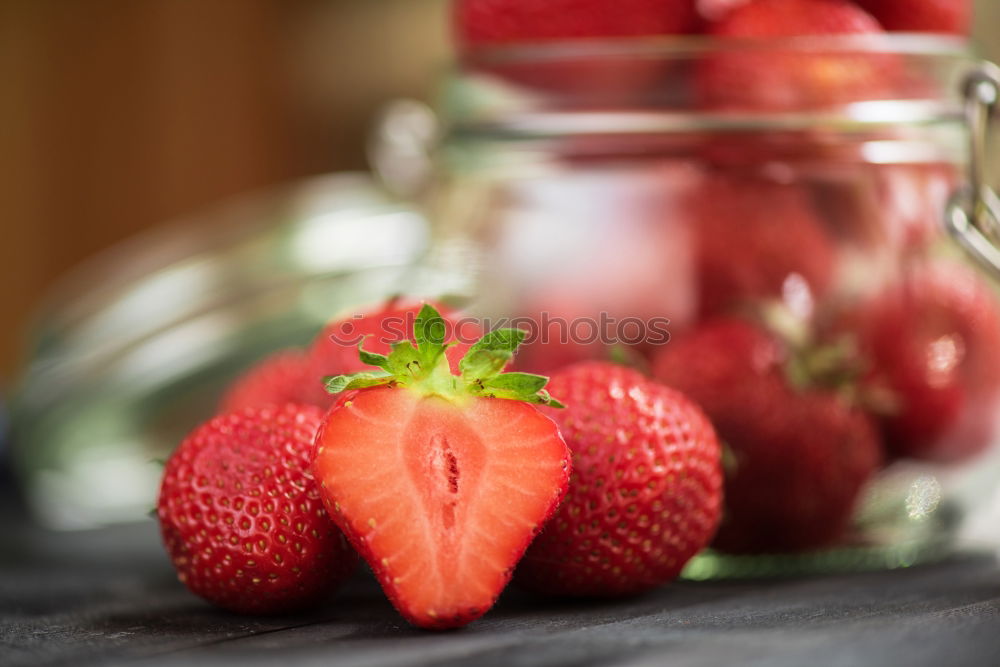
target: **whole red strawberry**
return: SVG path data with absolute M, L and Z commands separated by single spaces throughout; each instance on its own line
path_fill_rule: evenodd
M 455 0 L 455 27 L 460 44 L 468 46 L 564 39 L 684 34 L 694 31 L 698 24 L 693 0 Z
M 889 31 L 951 33 L 966 35 L 970 33 L 973 10 L 972 0 L 856 0 L 857 4 L 869 12 Z
M 555 99 L 569 98 L 568 103 L 576 107 L 631 105 L 672 95 L 677 88 L 676 75 L 679 70 L 661 61 L 638 55 L 609 57 L 587 48 L 546 57 L 555 52 L 543 50 L 525 58 L 520 51 L 495 54 L 495 47 L 528 43 L 536 44 L 585 39 L 612 39 L 693 33 L 700 24 L 694 9 L 694 0 L 458 0 L 454 6 L 455 31 L 466 72 L 500 79 L 507 83 L 542 91 Z
M 320 378 L 356 372 L 369 368 L 358 358 L 358 346 L 364 341 L 365 350 L 379 354 L 388 354 L 392 344 L 413 338 L 414 324 L 423 304 L 392 299 L 381 306 L 370 310 L 359 310 L 356 314 L 336 320 L 328 324 L 312 344 L 309 353 L 312 374 Z M 471 346 L 483 333 L 478 323 L 468 319 L 461 319 L 453 311 L 435 306 L 443 315 L 444 336 L 456 342 L 446 353 L 455 370 L 458 362 Z
M 643 592 L 675 579 L 686 563 L 712 540 L 722 511 L 720 449 L 714 430 L 701 410 L 679 393 L 626 368 L 603 362 L 588 362 L 569 367 L 553 377 L 550 388 L 564 397 L 569 407 L 562 411 L 550 410 L 573 453 L 574 469 L 568 494 L 558 512 L 529 549 L 516 574 L 518 584 L 544 593 L 575 596 L 614 596 Z
M 655 360 L 654 373 L 659 380 L 682 391 L 702 405 L 732 455 L 732 465 L 727 468 L 724 518 L 714 545 L 721 550 L 738 553 L 801 551 L 829 546 L 844 537 L 860 493 L 881 464 L 882 454 L 876 428 L 865 414 L 832 391 L 795 385 L 789 366 L 794 363 L 787 349 L 774 337 L 748 322 L 733 319 L 710 322 L 667 345 Z
M 790 279 L 809 288 L 814 298 L 823 296 L 832 285 L 836 266 L 836 248 L 811 203 L 808 192 L 799 184 L 783 184 L 742 171 L 712 172 L 701 186 L 694 188 L 687 196 L 683 210 L 694 237 L 700 308 L 703 317 L 714 315 L 758 301 L 781 298 Z
M 216 417 L 191 433 L 167 462 L 157 507 L 163 540 L 181 581 L 196 594 L 217 605 L 239 613 L 275 613 L 296 610 L 319 602 L 354 571 L 358 559 L 325 511 L 309 468 L 313 441 L 323 413 L 316 407 L 288 405 L 258 409 L 252 408 Z
M 556 404 L 543 390 L 547 378 L 519 373 L 502 373 L 525 334 L 515 330 L 497 330 L 482 338 L 460 362 L 460 375 L 453 375 L 445 355 L 444 338 L 422 323 L 442 320 L 434 309 L 425 305 L 414 328 L 415 342 L 396 345 L 388 356 L 361 352 L 364 361 L 381 369 L 330 379 L 329 390 L 354 392 L 329 412 L 316 439 L 315 474 L 332 517 L 373 569 L 388 597 L 407 620 L 421 628 L 440 629 L 459 627 L 479 618 L 491 608 L 525 549 L 557 507 L 567 488 L 571 458 L 555 423 L 530 404 Z
M 286 350 L 274 354 L 260 362 L 234 381 L 227 390 L 221 402 L 220 413 L 232 412 L 248 407 L 264 407 L 291 403 L 329 407 L 334 399 L 325 391 L 322 380 L 322 374 L 312 372 L 308 356 L 299 350 Z
M 902 283 L 887 290 L 864 307 L 859 320 L 862 351 L 868 355 L 871 365 L 870 386 L 889 394 L 890 404 L 881 421 L 888 446 L 895 455 L 949 462 L 965 459 L 985 449 L 995 438 L 1000 397 L 1000 311 L 994 291 L 974 273 L 965 267 L 949 264 L 912 267 Z
M 805 50 L 773 44 L 776 39 L 803 36 L 858 35 L 874 35 L 884 32 L 878 22 L 870 15 L 848 0 L 755 0 L 734 9 L 708 28 L 710 34 L 721 39 L 768 40 L 773 43 L 767 49 L 722 51 L 706 58 L 699 69 L 698 88 L 701 101 L 708 107 L 758 111 L 789 111 L 820 109 L 869 98 L 881 99 L 887 96 L 894 81 L 894 60 L 884 55 L 858 53 L 841 53 L 812 46 Z

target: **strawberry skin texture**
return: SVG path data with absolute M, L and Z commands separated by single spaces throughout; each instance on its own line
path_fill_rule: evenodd
M 363 347 L 368 351 L 380 354 L 388 354 L 391 344 L 412 338 L 414 321 L 423 304 L 398 304 L 391 302 L 381 308 L 367 312 L 359 313 L 359 317 L 347 317 L 331 322 L 314 341 L 309 352 L 310 363 L 314 374 L 321 378 L 365 370 L 370 368 L 360 361 L 358 355 L 358 344 L 346 345 L 335 340 L 354 340 L 367 336 Z M 453 370 L 457 370 L 458 363 L 472 345 L 483 333 L 481 327 L 469 320 L 459 320 L 453 311 L 437 306 L 451 329 L 448 334 L 461 339 L 446 352 Z
M 814 389 L 796 390 L 789 385 L 782 369 L 786 357 L 782 344 L 754 325 L 734 318 L 713 321 L 667 345 L 654 361 L 654 375 L 659 380 L 686 393 L 703 407 L 732 456 L 734 464 L 726 473 L 724 518 L 713 546 L 725 551 L 739 553 L 804 551 L 833 545 L 845 535 L 861 490 L 882 464 L 882 446 L 871 418 L 833 393 Z
M 782 184 L 756 177 L 743 171 L 711 173 L 703 184 L 692 191 L 686 201 L 684 211 L 696 242 L 696 267 L 699 289 L 699 310 L 703 319 L 757 301 L 781 298 L 786 282 L 794 275 L 801 277 L 810 288 L 815 299 L 821 297 L 832 287 L 837 262 L 836 247 L 814 209 L 807 191 L 799 184 Z
M 230 611 L 249 614 L 270 614 L 298 610 L 320 602 L 354 571 L 358 560 L 341 533 L 327 516 L 309 468 L 312 443 L 323 414 L 317 407 L 288 405 L 280 407 L 252 408 L 216 417 L 192 432 L 166 464 L 157 509 L 163 540 L 181 581 L 195 594 Z
M 1000 395 L 1000 313 L 993 290 L 969 269 L 949 264 L 938 264 L 912 270 L 902 283 L 891 288 L 865 306 L 860 321 L 861 348 L 873 364 L 868 381 L 876 388 L 889 391 L 899 405 L 881 418 L 887 444 L 894 455 L 944 462 L 964 461 L 992 444 Z
M 973 9 L 971 0 L 856 0 L 857 4 L 870 13 L 889 31 L 949 33 L 968 35 L 970 31 Z
M 330 514 L 373 570 L 391 602 L 410 623 L 425 629 L 446 629 L 464 626 L 485 614 L 507 584 L 517 562 L 566 493 L 571 464 L 569 452 L 553 421 L 528 404 L 487 398 L 469 398 L 460 405 L 435 396 L 425 397 L 404 388 L 378 388 L 359 391 L 328 414 L 316 440 L 314 471 Z
M 549 594 L 569 596 L 619 596 L 643 592 L 673 580 L 692 557 L 710 543 L 721 517 L 722 473 L 720 463 L 720 447 L 712 427 L 701 410 L 682 395 L 627 368 L 603 362 L 583 362 L 555 374 L 549 386 L 569 407 L 565 410 L 545 409 L 557 422 L 574 455 L 570 490 L 556 516 L 531 546 L 517 571 L 516 582 L 525 588 Z
M 455 29 L 460 44 L 467 46 L 539 41 L 546 40 L 664 35 L 692 33 L 698 28 L 699 22 L 693 0 L 456 0 L 454 14 Z
M 310 372 L 312 367 L 307 356 L 299 350 L 286 350 L 274 354 L 256 365 L 232 383 L 225 393 L 220 405 L 220 413 L 227 413 L 250 407 L 278 406 L 292 403 L 317 406 L 325 408 L 332 404 L 333 398 L 324 390 L 321 375 Z
M 701 101 L 710 108 L 773 111 L 825 108 L 863 99 L 884 98 L 894 80 L 895 61 L 887 56 L 864 54 L 807 53 L 775 49 L 770 51 L 721 53 L 708 57 L 699 68 L 698 88 Z M 709 28 L 709 34 L 720 39 L 778 39 L 786 37 L 834 35 L 871 35 L 885 32 L 874 18 L 848 0 L 755 0 L 737 8 Z

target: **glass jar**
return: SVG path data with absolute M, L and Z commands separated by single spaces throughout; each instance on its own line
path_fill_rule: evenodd
M 74 276 L 39 318 L 32 361 L 14 403 L 15 451 L 32 506 L 51 526 L 84 527 L 141 518 L 154 502 L 159 469 L 149 460 L 166 455 L 186 431 L 216 408 L 220 389 L 241 369 L 275 349 L 306 343 L 328 318 L 401 294 L 450 302 L 496 326 L 511 322 L 528 330 L 532 342 L 514 361 L 521 369 L 548 373 L 576 360 L 611 357 L 663 378 L 663 360 L 713 321 L 734 319 L 780 342 L 777 368 L 790 406 L 802 390 L 849 400 L 876 444 L 824 541 L 776 529 L 773 546 L 709 551 L 688 566 L 690 578 L 900 567 L 941 557 L 959 546 L 984 545 L 975 515 L 988 506 L 1000 476 L 995 411 L 1000 364 L 990 353 L 996 283 L 973 264 L 1000 271 L 991 209 L 1000 210 L 982 178 L 986 122 L 1000 78 L 992 67 L 974 61 L 957 40 L 902 35 L 876 38 L 798 39 L 767 43 L 661 39 L 523 46 L 470 55 L 448 85 L 439 121 L 416 105 L 391 108 L 371 152 L 388 193 L 361 177 L 335 178 L 252 201 L 136 242 Z M 788 455 L 773 483 L 750 494 L 793 509 L 823 487 L 797 472 L 797 457 Z M 932 430 L 919 417 L 945 415 L 942 432 L 907 454 L 908 434 Z M 717 424 L 730 449 L 726 472 L 739 475 L 741 430 Z M 916 353 L 916 374 L 897 376 L 874 367 L 900 350 L 902 372 Z M 736 349 L 724 347 L 701 357 L 722 362 L 742 361 Z M 771 403 L 749 413 L 785 415 L 784 405 Z M 915 414 L 915 425 L 890 426 L 900 411 Z M 925 402 L 906 401 L 905 389 L 926 389 Z M 796 435 L 812 441 L 814 424 L 805 419 Z M 845 455 L 837 449 L 823 466 L 834 471 Z M 730 483 L 729 513 L 739 508 Z M 800 495 L 782 495 L 791 483 Z
M 548 373 L 574 361 L 610 357 L 624 360 L 689 393 L 706 408 L 729 446 L 728 506 L 716 550 L 695 559 L 686 576 L 700 578 L 907 566 L 949 554 L 958 544 L 982 546 L 999 537 L 995 530 L 975 533 L 973 515 L 993 502 L 1000 474 L 1000 308 L 997 301 L 994 199 L 982 180 L 982 147 L 999 80 L 995 69 L 972 59 L 960 41 L 937 37 L 902 35 L 732 43 L 676 38 L 507 47 L 470 53 L 448 87 L 433 176 L 421 197 L 437 236 L 425 269 L 435 275 L 462 277 L 470 311 L 495 323 L 512 318 L 534 341 L 514 360 L 521 370 Z M 724 373 L 730 388 L 713 387 L 703 378 L 720 364 L 756 370 L 760 360 L 710 334 L 736 322 L 776 340 L 774 370 L 786 385 L 769 397 L 759 383 Z M 816 421 L 824 403 L 841 405 L 850 416 Z M 729 405 L 735 385 L 745 388 L 743 413 Z M 755 468 L 754 456 L 784 460 Z M 865 422 L 863 438 L 843 424 Z

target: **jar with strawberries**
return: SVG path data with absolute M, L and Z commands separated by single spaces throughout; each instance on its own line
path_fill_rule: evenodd
M 329 554 L 259 550 L 281 566 L 255 579 L 327 573 L 296 592 L 335 584 L 350 558 L 328 517 L 369 563 L 404 616 L 422 627 L 454 627 L 483 615 L 510 579 L 535 591 L 589 597 L 640 593 L 684 575 L 696 579 L 903 567 L 1000 542 L 987 514 L 1000 481 L 1000 202 L 986 184 L 986 140 L 1000 85 L 1000 70 L 971 56 L 966 37 L 970 5 L 966 0 L 455 0 L 451 6 L 460 55 L 437 113 L 411 102 L 392 105 L 371 150 L 382 188 L 367 176 L 338 175 L 240 204 L 140 241 L 70 279 L 39 319 L 37 345 L 13 407 L 14 452 L 31 508 L 51 526 L 78 528 L 143 518 L 160 490 L 159 516 L 169 550 L 193 591 L 232 609 L 273 611 L 313 596 L 261 597 L 238 581 L 218 597 L 218 573 L 265 561 L 239 553 L 243 522 L 203 527 L 199 476 L 181 474 L 196 451 L 228 470 L 218 502 L 267 493 L 305 493 L 301 524 Z M 250 445 L 294 448 L 280 492 L 242 463 Z M 266 442 L 243 442 L 290 420 L 303 427 Z M 253 520 L 266 533 L 282 523 L 275 504 Z M 218 570 L 186 558 L 192 543 Z M 165 471 L 149 462 L 175 452 Z
M 971 57 L 965 37 L 970 3 L 822 0 L 513 3 L 499 0 L 467 0 L 454 5 L 461 63 L 446 88 L 430 183 L 419 196 L 437 231 L 424 276 L 447 276 L 440 291 L 464 296 L 471 312 L 493 321 L 510 320 L 530 334 L 514 363 L 519 370 L 549 375 L 582 360 L 614 360 L 684 394 L 705 411 L 723 444 L 724 508 L 712 548 L 689 565 L 686 576 L 700 578 L 909 566 L 997 538 L 997 531 L 976 531 L 976 513 L 995 501 L 1000 465 L 1000 307 L 997 295 L 999 201 L 985 185 L 984 152 L 990 115 L 996 106 L 1000 71 Z M 611 470 L 577 467 L 577 484 L 592 484 Z M 601 529 L 592 536 L 596 544 L 629 539 Z M 413 114 L 388 119 L 402 137 Z

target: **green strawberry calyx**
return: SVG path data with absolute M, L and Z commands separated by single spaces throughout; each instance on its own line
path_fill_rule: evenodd
M 411 389 L 427 396 L 438 396 L 457 402 L 476 397 L 512 400 L 558 408 L 565 407 L 544 389 L 548 382 L 548 377 L 524 373 L 503 372 L 527 334 L 519 329 L 498 329 L 488 333 L 472 346 L 460 362 L 458 376 L 452 373 L 445 351 L 455 343 L 445 343 L 447 327 L 443 318 L 433 306 L 425 303 L 414 323 L 414 339 L 393 344 L 388 356 L 365 351 L 363 342 L 358 346 L 361 362 L 378 369 L 324 378 L 326 390 L 332 394 L 383 386 L 394 386 Z
M 784 346 L 786 353 L 783 369 L 787 380 L 792 387 L 798 390 L 822 389 L 834 391 L 851 400 L 858 400 L 859 386 L 866 370 L 855 340 L 848 334 L 832 337 L 818 338 L 810 317 L 797 314 L 783 302 L 768 304 L 758 312 L 761 325 Z

